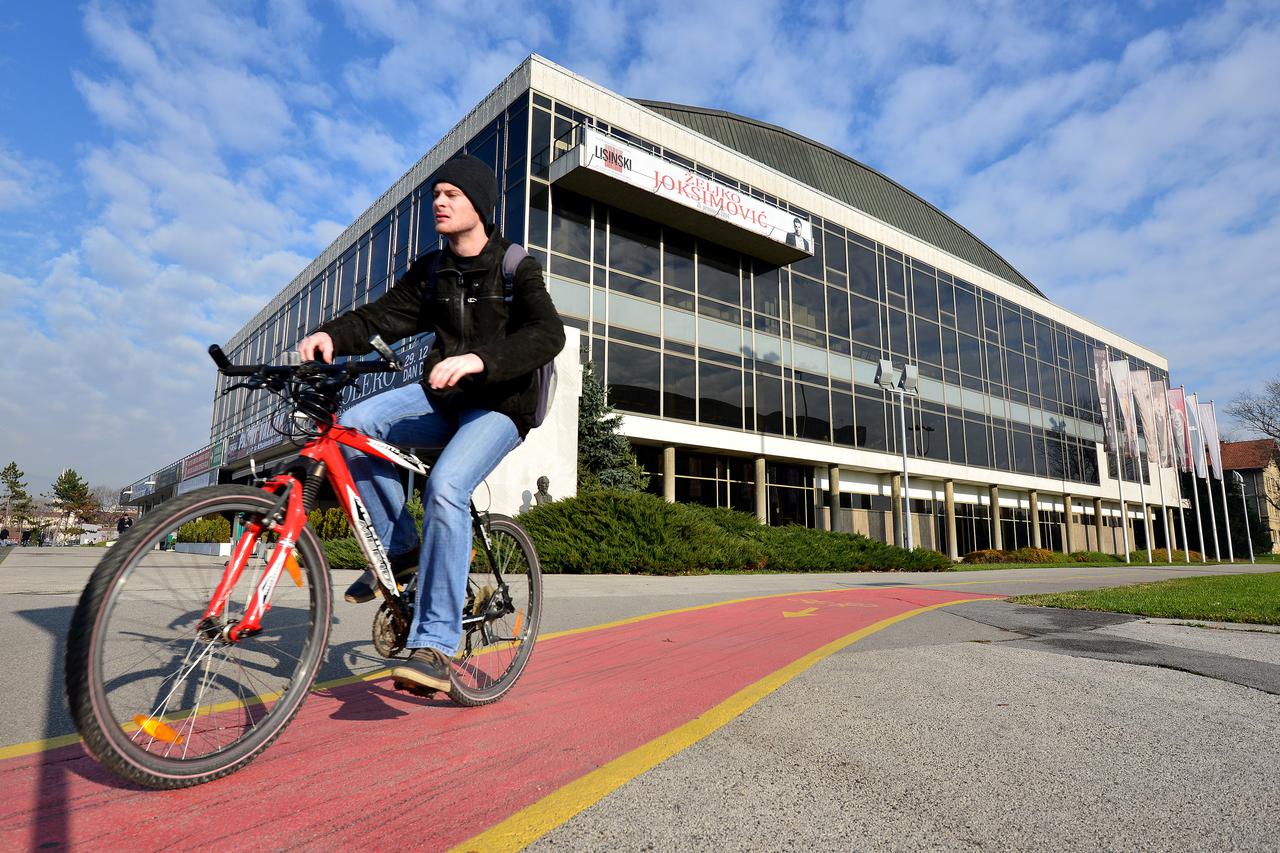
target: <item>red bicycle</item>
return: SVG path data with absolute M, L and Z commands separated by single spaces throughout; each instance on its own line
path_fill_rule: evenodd
M 333 595 L 327 556 L 307 519 L 327 481 L 347 515 L 359 547 L 377 577 L 382 603 L 374 616 L 373 645 L 387 658 L 402 652 L 411 618 L 415 580 L 398 585 L 384 546 L 373 529 L 340 447 L 345 446 L 380 457 L 426 477 L 429 466 L 411 451 L 387 444 L 335 423 L 343 390 L 363 374 L 402 369 L 393 352 L 380 339 L 374 342 L 381 359 L 333 365 L 311 362 L 290 366 L 232 365 L 217 345 L 208 350 L 223 374 L 245 378 L 231 387 L 267 390 L 283 399 L 279 430 L 300 445 L 296 458 L 255 486 L 217 485 L 182 494 L 156 508 L 126 532 L 99 563 L 82 594 L 72 620 L 66 655 L 66 691 L 75 722 L 87 748 L 102 764 L 131 781 L 155 788 L 178 788 L 213 780 L 238 770 L 263 751 L 289 724 L 313 685 L 326 652 Z M 529 535 L 511 518 L 477 511 L 472 504 L 474 543 L 460 648 L 453 659 L 450 699 L 465 706 L 491 703 L 511 689 L 529 661 L 540 620 L 542 593 L 539 559 Z

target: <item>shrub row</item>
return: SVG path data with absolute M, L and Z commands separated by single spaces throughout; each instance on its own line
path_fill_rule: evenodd
M 1153 563 L 1167 563 L 1169 559 L 1168 550 L 1161 548 L 1153 549 L 1151 558 Z M 1147 559 L 1147 552 L 1143 549 L 1130 552 L 1130 561 L 1145 563 Z M 1174 549 L 1172 557 L 1174 563 L 1186 561 L 1186 551 Z M 1190 551 L 1190 558 L 1191 562 L 1200 562 L 1202 558 L 1200 552 Z
M 230 523 L 225 517 L 219 516 L 195 519 L 179 527 L 177 534 L 177 541 L 187 543 L 224 543 L 230 541 L 231 531 Z
M 1046 564 L 1064 562 L 1064 555 L 1047 549 L 1026 547 L 1013 550 L 1006 550 L 984 549 L 971 552 L 963 556 L 961 562 L 965 564 L 1035 563 Z
M 760 525 L 752 514 L 668 502 L 648 493 L 598 490 L 531 509 L 519 519 L 534 539 L 544 572 L 677 574 L 725 570 L 828 571 L 888 570 L 937 571 L 952 565 L 944 555 L 925 549 L 907 551 L 859 535 L 815 530 L 793 526 L 777 528 Z
M 366 567 L 366 561 L 354 537 L 332 539 L 322 539 L 321 544 L 331 569 L 361 569 Z

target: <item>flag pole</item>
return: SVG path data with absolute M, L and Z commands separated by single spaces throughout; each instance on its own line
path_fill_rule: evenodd
M 1122 535 L 1124 539 L 1123 549 L 1126 564 L 1130 562 L 1130 553 L 1128 533 L 1128 523 L 1122 483 L 1123 473 L 1122 451 L 1120 447 L 1122 440 L 1117 430 L 1114 407 L 1109 406 L 1112 425 L 1112 433 L 1115 438 L 1116 466 L 1117 471 L 1111 472 L 1116 476 Z
M 1189 543 L 1187 537 L 1185 521 L 1185 510 L 1181 493 L 1181 471 L 1176 464 L 1178 456 L 1177 452 L 1171 443 L 1175 472 L 1175 484 L 1177 495 L 1178 515 L 1184 553 L 1185 562 L 1189 565 Z M 1172 433 L 1172 418 L 1170 418 L 1167 426 L 1171 442 L 1175 439 Z M 1183 396 L 1183 405 L 1185 410 L 1185 390 Z M 1182 446 L 1185 450 L 1185 435 Z
M 1218 464 L 1214 472 L 1219 480 L 1221 494 L 1224 506 L 1224 522 L 1229 562 L 1234 563 L 1233 545 L 1231 536 L 1229 520 L 1229 503 L 1225 489 L 1225 473 L 1221 464 L 1221 443 L 1217 430 L 1216 411 L 1213 400 L 1209 400 L 1210 409 L 1213 413 L 1214 427 L 1214 440 L 1219 443 L 1218 448 Z
M 1215 560 L 1220 563 L 1221 561 L 1221 552 L 1216 521 L 1216 512 L 1213 499 L 1211 486 L 1212 472 L 1207 470 L 1206 483 L 1206 493 L 1208 498 L 1211 521 L 1211 526 L 1215 550 Z
M 1171 530 L 1168 517 L 1168 510 L 1163 485 L 1163 467 L 1158 462 L 1156 471 L 1159 478 L 1160 506 L 1163 515 L 1162 524 L 1165 528 L 1166 540 L 1167 562 L 1171 564 L 1172 558 L 1173 544 L 1170 539 Z

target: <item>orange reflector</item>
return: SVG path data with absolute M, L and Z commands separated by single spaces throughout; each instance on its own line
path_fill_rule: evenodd
M 169 743 L 182 744 L 182 737 L 168 725 L 156 719 L 138 714 L 133 719 L 140 729 L 155 739 Z
M 513 634 L 517 640 L 520 638 L 520 631 L 522 623 L 523 611 L 517 613 L 514 627 Z
M 293 554 L 289 554 L 286 558 L 284 566 L 293 580 L 296 586 L 300 588 L 304 586 L 300 567 Z
M 474 563 L 476 554 L 478 550 L 474 547 L 471 549 L 469 561 L 470 563 Z

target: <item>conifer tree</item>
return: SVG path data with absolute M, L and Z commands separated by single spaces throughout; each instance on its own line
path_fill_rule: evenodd
M 11 461 L 0 472 L 0 484 L 4 487 L 5 523 L 21 527 L 32 522 L 34 515 L 34 502 L 27 489 L 28 484 L 23 481 L 24 473 L 17 466 L 15 461 Z
M 627 439 L 620 434 L 621 416 L 617 415 L 608 401 L 606 390 L 596 377 L 593 364 L 588 362 L 583 365 L 582 394 L 579 407 L 578 430 L 578 491 L 583 492 L 601 488 L 614 488 L 626 491 L 643 491 L 648 483 L 648 477 L 641 469 Z

